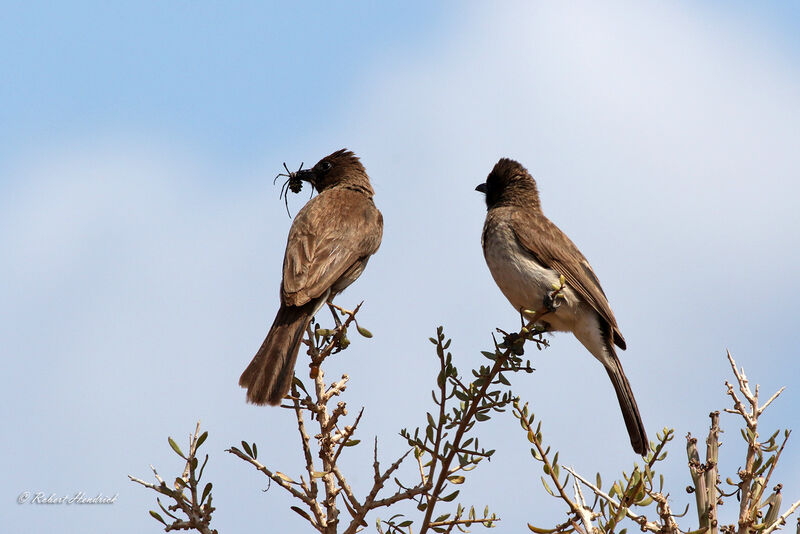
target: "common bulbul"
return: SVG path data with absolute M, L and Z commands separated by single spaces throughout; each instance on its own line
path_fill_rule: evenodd
M 544 317 L 548 330 L 571 332 L 605 368 L 615 390 L 634 452 L 644 456 L 648 449 L 648 440 L 635 398 L 616 353 L 615 346 L 625 350 L 626 344 L 599 281 L 589 263 L 571 240 L 542 213 L 536 182 L 526 169 L 516 161 L 504 158 L 498 161 L 484 183 L 477 186 L 476 190 L 485 193 L 487 213 L 482 235 L 482 245 L 485 259 L 495 282 L 516 310 L 541 310 L 544 304 L 553 310 Z M 548 302 L 555 288 L 560 286 L 561 275 L 565 283 L 557 303 Z
M 373 201 L 374 192 L 364 166 L 353 152 L 342 149 L 320 160 L 313 168 L 299 171 L 294 176 L 310 184 L 319 194 L 308 202 L 297 214 L 289 232 L 284 258 L 279 310 L 264 342 L 240 378 L 239 385 L 247 389 L 247 399 L 249 403 L 278 405 L 289 391 L 302 338 L 312 318 L 322 305 L 330 301 L 359 277 L 371 256 L 378 250 L 382 238 L 383 218 Z

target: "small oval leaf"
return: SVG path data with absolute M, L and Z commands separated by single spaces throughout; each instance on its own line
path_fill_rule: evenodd
M 161 515 L 156 512 L 151 510 L 149 513 L 150 515 L 161 523 L 167 526 L 167 524 L 164 520 Z
M 366 338 L 371 338 L 374 336 L 373 335 L 370 331 L 363 327 L 359 326 L 357 326 L 357 331 L 358 329 L 359 334 Z
M 186 459 L 186 457 L 182 452 L 180 448 L 174 440 L 170 437 L 168 437 L 168 440 L 169 444 L 174 451 L 180 456 L 185 459 Z

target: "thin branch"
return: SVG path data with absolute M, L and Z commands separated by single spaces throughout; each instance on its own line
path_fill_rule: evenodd
M 785 524 L 786 520 L 790 516 L 800 507 L 800 501 L 797 501 L 783 514 L 779 517 L 777 521 L 770 526 L 765 529 L 761 534 L 769 534 L 776 529 Z
M 777 399 L 780 394 L 785 390 L 785 386 L 783 387 L 782 387 L 774 394 L 759 408 L 757 412 L 759 416 L 760 416 L 767 407 L 776 399 Z
M 264 474 L 277 484 L 287 491 L 293 496 L 309 506 L 313 506 L 315 501 L 311 498 L 293 487 L 292 484 L 300 484 L 289 480 L 288 477 L 282 476 L 275 473 L 255 459 L 252 458 L 236 447 L 232 447 L 226 450 L 226 451 L 253 465 L 256 469 Z
M 620 508 L 622 504 L 583 477 L 571 468 L 565 466 L 561 466 L 574 477 L 590 489 L 597 495 L 618 509 Z M 651 521 L 647 521 L 645 517 L 632 512 L 627 506 L 625 509 L 626 516 L 638 523 L 644 529 L 651 532 L 656 533 L 660 532 L 662 527 L 657 523 Z

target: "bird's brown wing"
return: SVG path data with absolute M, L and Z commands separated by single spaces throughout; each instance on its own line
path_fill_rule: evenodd
M 577 292 L 608 323 L 615 344 L 624 350 L 626 343 L 617 325 L 615 318 L 599 281 L 587 260 L 569 238 L 554 224 L 542 215 L 535 217 L 529 213 L 515 208 L 511 213 L 512 228 L 520 244 L 531 253 L 540 264 L 563 275 L 567 284 Z
M 283 272 L 282 299 L 286 305 L 299 306 L 322 295 L 335 283 L 357 262 L 372 255 L 380 245 L 382 233 L 382 217 L 370 198 L 361 192 L 343 188 L 327 190 L 308 202 L 296 217 L 290 230 L 285 254 Z

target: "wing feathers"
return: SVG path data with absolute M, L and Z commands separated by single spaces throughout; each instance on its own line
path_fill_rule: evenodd
M 579 293 L 611 327 L 613 341 L 621 348 L 625 349 L 625 343 L 599 281 L 588 262 L 571 240 L 549 220 L 543 216 L 535 217 L 528 213 L 514 208 L 510 213 L 512 228 L 520 244 L 530 252 L 540 264 L 563 275 L 568 285 Z
M 284 263 L 282 297 L 285 304 L 299 306 L 319 296 L 334 285 L 355 263 L 375 252 L 380 244 L 382 232 L 382 217 L 370 198 L 361 192 L 343 188 L 328 190 L 308 202 L 296 217 L 289 234 Z

